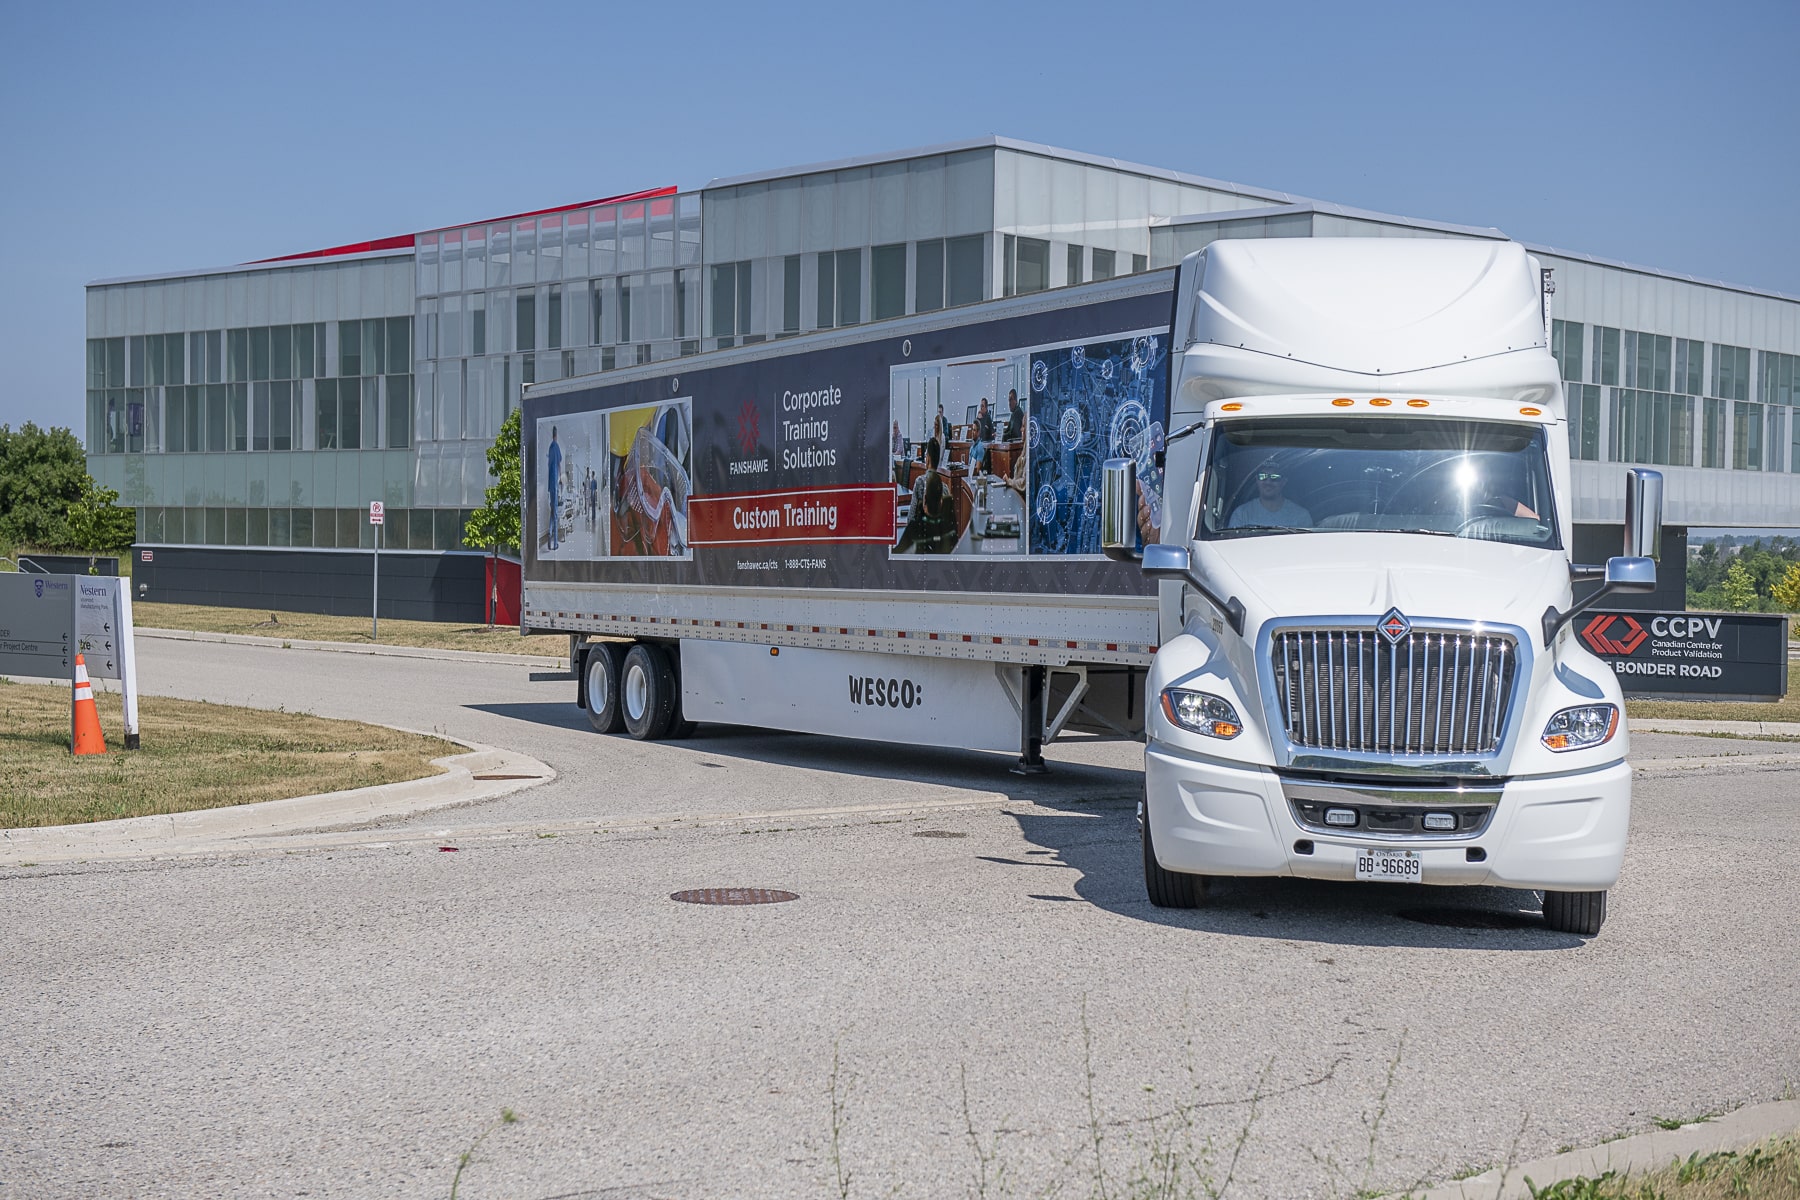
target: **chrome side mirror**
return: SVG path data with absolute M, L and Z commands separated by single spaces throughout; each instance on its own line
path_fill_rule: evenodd
M 1105 460 L 1101 470 L 1100 541 L 1102 550 L 1108 557 L 1118 561 L 1136 561 L 1141 557 L 1137 543 L 1136 511 L 1138 502 L 1135 462 L 1127 458 L 1112 458 Z
M 1655 559 L 1648 557 L 1620 556 L 1610 558 L 1605 565 L 1603 592 L 1650 593 L 1656 589 L 1657 572 Z
M 1661 472 L 1643 468 L 1631 468 L 1626 475 L 1623 557 L 1628 559 L 1643 558 L 1659 561 L 1662 537 L 1663 499 L 1663 477 Z

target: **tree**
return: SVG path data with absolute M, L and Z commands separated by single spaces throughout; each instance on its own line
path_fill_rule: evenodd
M 1757 605 L 1757 594 L 1751 572 L 1741 559 L 1734 559 L 1725 573 L 1721 587 L 1726 607 L 1732 611 L 1747 611 Z
M 99 487 L 84 471 L 80 496 L 68 506 L 66 522 L 68 531 L 66 546 L 94 555 L 129 548 L 135 538 L 136 526 L 134 509 L 116 506 L 119 494 L 113 489 Z
M 1800 612 L 1800 562 L 1789 564 L 1784 575 L 1771 589 L 1771 596 L 1782 609 L 1789 611 Z
M 485 491 L 483 507 L 470 512 L 462 539 L 465 545 L 489 549 L 493 569 L 497 574 L 497 556 L 502 549 L 518 552 L 520 546 L 522 490 L 521 411 L 515 408 L 505 419 L 494 442 L 486 454 L 492 484 Z M 489 624 L 493 624 L 494 608 L 490 594 Z
M 91 484 L 80 443 L 67 428 L 44 429 L 29 421 L 16 430 L 0 424 L 0 543 L 64 549 L 72 544 L 69 517 L 70 506 L 80 501 Z

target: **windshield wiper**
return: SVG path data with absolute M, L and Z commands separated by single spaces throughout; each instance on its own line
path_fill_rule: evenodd
M 1259 535 L 1267 533 L 1284 533 L 1307 534 L 1322 533 L 1327 531 L 1311 527 L 1284 526 L 1278 525 L 1240 525 L 1221 530 L 1212 531 L 1212 536 L 1219 538 L 1229 538 Z

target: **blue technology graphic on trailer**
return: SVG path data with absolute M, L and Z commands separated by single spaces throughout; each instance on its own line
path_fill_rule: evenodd
M 1034 554 L 1100 554 L 1100 473 L 1105 459 L 1121 456 L 1136 461 L 1143 503 L 1137 516 L 1141 540 L 1155 540 L 1161 524 L 1162 471 L 1154 463 L 1165 436 L 1168 356 L 1162 337 L 1147 335 L 1033 353 L 1031 362 L 1030 517 L 1029 551 Z

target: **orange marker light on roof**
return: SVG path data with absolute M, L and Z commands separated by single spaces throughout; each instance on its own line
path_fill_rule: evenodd
M 1342 407 L 1346 407 L 1350 406 L 1354 403 L 1352 399 L 1348 398 L 1336 398 L 1331 401 L 1333 406 Z
M 1391 406 L 1393 400 L 1386 398 L 1372 398 L 1369 402 L 1371 406 L 1380 407 L 1384 407 Z
M 1415 398 L 1407 401 L 1408 407 L 1419 408 L 1424 408 L 1429 406 L 1429 401 L 1422 399 Z
M 1234 402 L 1221 405 L 1221 410 L 1231 412 L 1239 411 L 1244 407 L 1242 403 Z
M 1535 417 L 1542 414 L 1539 408 L 1526 406 L 1519 409 L 1522 415 Z

